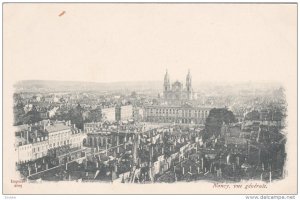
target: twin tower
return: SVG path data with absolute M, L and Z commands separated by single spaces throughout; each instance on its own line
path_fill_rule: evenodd
M 167 70 L 166 73 L 164 77 L 164 82 L 163 89 L 164 87 L 163 93 L 164 99 L 169 103 L 173 103 L 175 104 L 180 103 L 184 103 L 190 100 L 192 100 L 194 95 L 193 96 L 192 82 L 192 78 L 190 72 L 190 70 L 188 70 L 188 73 L 186 77 L 186 81 L 185 88 L 181 82 L 177 81 L 171 84 L 168 72 Z

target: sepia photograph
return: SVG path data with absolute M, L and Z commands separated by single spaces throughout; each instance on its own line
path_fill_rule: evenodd
M 3 3 L 3 129 L 2 136 L 3 166 L 2 193 L 7 195 L 28 194 L 251 194 L 277 194 L 294 195 L 298 193 L 297 144 L 297 3 L 33 3 Z

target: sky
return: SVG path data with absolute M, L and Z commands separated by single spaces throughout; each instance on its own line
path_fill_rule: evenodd
M 159 81 L 163 79 L 166 69 L 168 69 L 171 81 L 184 80 L 189 68 L 194 81 L 242 81 L 287 80 L 296 73 L 297 59 L 296 27 L 297 11 L 296 4 L 4 4 L 4 75 L 20 80 L 59 80 L 104 82 L 127 81 Z M 64 11 L 63 15 L 59 16 Z

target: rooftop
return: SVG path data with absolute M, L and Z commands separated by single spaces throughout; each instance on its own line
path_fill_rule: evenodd
M 66 130 L 70 130 L 70 127 L 63 124 L 53 124 L 55 125 L 47 126 L 46 129 L 49 133 L 61 131 Z

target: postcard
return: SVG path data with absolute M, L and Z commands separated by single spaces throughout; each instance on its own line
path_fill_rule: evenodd
M 297 194 L 297 3 L 3 3 L 3 188 L 3 194 L 203 194 Z

